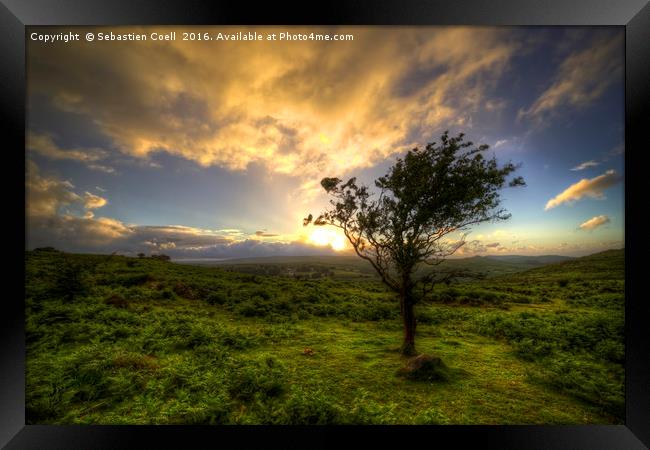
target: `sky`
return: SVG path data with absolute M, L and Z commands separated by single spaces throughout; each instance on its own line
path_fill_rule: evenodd
M 502 205 L 511 215 L 510 220 L 478 225 L 467 231 L 466 243 L 454 256 L 555 254 L 579 256 L 624 246 L 624 35 L 621 27 L 388 27 L 29 27 L 27 49 L 26 203 L 27 249 L 48 246 L 71 252 L 137 254 L 165 253 L 175 258 L 233 258 L 284 255 L 338 254 L 350 251 L 338 229 L 301 226 L 304 216 L 321 213 L 329 201 L 319 182 L 324 177 L 353 178 L 370 185 L 408 150 L 438 140 L 443 131 L 463 132 L 472 143 L 489 145 L 487 156 L 518 164 L 527 186 L 501 190 Z M 225 40 L 183 41 L 183 31 L 228 35 L 239 32 L 256 32 L 265 38 L 259 41 Z M 284 32 L 295 34 L 351 34 L 353 41 L 267 40 L 268 34 Z M 144 41 L 85 41 L 85 32 L 146 35 Z M 81 40 L 47 42 L 29 37 L 80 32 Z M 178 32 L 175 41 L 153 41 L 150 33 Z

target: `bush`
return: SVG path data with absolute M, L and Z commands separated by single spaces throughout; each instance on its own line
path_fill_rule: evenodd
M 182 415 L 178 418 L 177 423 L 185 425 L 225 425 L 231 423 L 230 417 L 232 408 L 232 403 L 225 395 L 220 395 L 216 397 L 207 399 L 200 409 Z M 177 421 L 172 421 L 173 423 Z
M 49 246 L 45 247 L 42 247 L 36 248 L 32 251 L 36 252 L 55 253 L 62 253 L 61 251 L 53 247 Z
M 320 390 L 314 390 L 310 391 L 294 389 L 291 398 L 284 404 L 280 413 L 273 419 L 273 423 L 277 424 L 292 425 L 319 425 L 340 424 L 345 422 L 345 411 L 337 404 L 335 400 Z
M 541 382 L 593 405 L 599 406 L 604 411 L 621 419 L 625 418 L 624 369 L 620 366 L 614 370 L 612 377 L 612 368 L 571 356 L 572 357 L 561 357 L 547 361 L 540 375 L 532 376 Z
M 451 420 L 441 411 L 437 408 L 433 407 L 422 412 L 416 419 L 416 423 L 423 425 L 428 425 L 449 424 Z
M 206 297 L 205 301 L 211 305 L 222 305 L 228 303 L 228 298 L 224 293 L 220 292 L 212 292 Z
M 250 363 L 240 363 L 232 369 L 230 376 L 230 383 L 228 387 L 228 392 L 232 399 L 243 401 L 250 401 L 256 398 L 266 399 L 281 396 L 286 390 L 286 381 L 284 375 L 285 372 L 282 366 L 273 358 L 267 358 L 262 364 L 258 361 Z
M 63 259 L 57 266 L 54 279 L 54 285 L 51 293 L 61 297 L 68 301 L 72 301 L 81 296 L 87 294 L 89 290 L 87 276 L 88 276 L 85 264 L 71 259 Z
M 176 298 L 176 294 L 173 291 L 173 290 L 168 287 L 166 288 L 165 288 L 159 292 L 159 298 L 162 299 L 167 300 L 171 300 Z

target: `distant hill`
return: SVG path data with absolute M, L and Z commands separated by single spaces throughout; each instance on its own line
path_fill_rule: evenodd
M 279 256 L 257 257 L 226 259 L 209 259 L 203 260 L 197 259 L 172 261 L 174 262 L 185 263 L 194 265 L 198 264 L 205 265 L 229 265 L 252 264 L 312 264 L 316 263 L 323 264 L 331 263 L 336 264 L 344 263 L 353 264 L 357 262 L 363 262 L 358 256 L 338 255 L 319 255 L 317 256 Z
M 555 255 L 529 256 L 519 255 L 489 255 L 484 257 L 484 258 L 509 262 L 536 266 L 557 263 L 575 259 L 574 257 Z
M 279 256 L 218 260 L 177 260 L 173 263 L 221 267 L 231 271 L 272 275 L 285 275 L 294 276 L 298 274 L 315 277 L 317 272 L 321 276 L 332 276 L 336 278 L 373 278 L 377 276 L 374 270 L 368 262 L 356 256 L 344 255 L 335 256 Z M 499 255 L 497 256 L 477 256 L 465 258 L 448 259 L 438 267 L 443 270 L 447 269 L 464 269 L 474 272 L 482 273 L 488 277 L 517 273 L 555 263 L 571 261 L 576 258 L 556 255 L 530 256 L 514 255 Z M 422 266 L 418 272 L 422 273 L 432 270 L 429 266 Z
M 324 255 L 322 256 L 278 256 L 224 259 L 182 259 L 172 261 L 184 264 L 201 265 L 228 265 L 251 264 L 292 264 L 315 263 L 341 263 L 354 264 L 358 262 L 365 262 L 358 257 L 353 255 Z M 445 263 L 458 264 L 484 264 L 483 260 L 489 260 L 514 264 L 523 264 L 533 266 L 538 266 L 575 259 L 574 257 L 555 255 L 529 256 L 516 255 L 490 255 L 486 256 L 477 256 L 462 258 L 448 259 Z
M 530 270 L 521 274 L 522 276 L 537 277 L 546 277 L 552 275 L 558 277 L 575 277 L 605 279 L 624 279 L 625 275 L 625 253 L 624 249 L 613 249 L 586 256 L 548 265 Z

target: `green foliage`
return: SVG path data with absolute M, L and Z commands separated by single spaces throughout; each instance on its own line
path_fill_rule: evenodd
M 531 374 L 532 378 L 553 388 L 572 395 L 586 402 L 599 406 L 605 411 L 617 417 L 625 417 L 624 370 L 622 366 L 617 366 L 601 362 L 596 359 L 587 357 L 577 357 L 567 354 L 560 354 L 552 358 L 548 358 L 543 368 Z
M 451 138 L 446 130 L 438 142 L 430 142 L 424 149 L 416 148 L 410 150 L 391 167 L 385 175 L 375 180 L 378 197 L 365 185 L 357 183 L 356 178 L 350 178 L 347 182 L 335 177 L 322 178 L 321 185 L 331 197 L 330 207 L 314 219 L 312 214 L 303 220 L 303 225 L 331 225 L 341 229 L 359 257 L 369 262 L 388 288 L 399 295 L 405 330 L 402 355 L 415 354 L 414 332 L 416 324 L 412 308 L 421 298 L 415 287 L 422 287 L 424 296 L 428 287 L 461 276 L 467 278 L 469 274 L 434 270 L 421 277 L 414 276 L 422 265 L 436 265 L 454 253 L 464 244 L 464 240 L 444 239 L 453 233 L 484 222 L 506 220 L 511 216 L 501 206 L 500 191 L 506 184 L 508 177 L 518 169 L 511 161 L 500 167 L 495 156 L 489 159 L 483 156 L 489 145 L 474 146 L 472 142 L 464 140 L 463 132 Z M 519 176 L 509 180 L 508 187 L 525 186 L 523 178 Z
M 281 396 L 286 390 L 285 371 L 281 364 L 273 358 L 267 358 L 264 362 L 242 363 L 237 364 L 231 371 L 231 380 L 228 387 L 228 391 L 232 399 L 248 401 L 255 399 L 264 399 Z
M 395 298 L 376 279 L 360 277 L 298 280 L 282 275 L 245 274 L 216 268 L 184 266 L 149 258 L 68 254 L 51 251 L 26 252 L 26 411 L 28 424 L 253 424 L 622 423 L 624 407 L 624 285 L 621 252 L 592 256 L 519 273 L 441 286 L 415 308 L 421 347 L 465 375 L 452 372 L 444 384 L 404 379 L 394 375 L 404 363 L 398 356 L 401 322 Z M 83 289 L 68 291 L 71 284 L 61 282 L 61 266 L 77 267 Z M 558 279 L 570 279 L 569 288 L 561 288 Z
M 346 181 L 333 177 L 321 179 L 321 185 L 331 197 L 331 207 L 314 219 L 312 213 L 304 220 L 303 225 L 331 225 L 341 228 L 359 256 L 371 263 L 383 282 L 394 292 L 404 293 L 409 298 L 403 299 L 409 309 L 414 297 L 410 290 L 418 281 L 412 274 L 425 262 L 443 260 L 457 250 L 462 243 L 450 244 L 442 239 L 446 235 L 482 222 L 508 219 L 509 215 L 501 207 L 499 190 L 505 186 L 507 179 L 518 167 L 509 162 L 500 167 L 494 157 L 487 159 L 484 155 L 488 145 L 474 146 L 473 142 L 465 141 L 463 133 L 451 138 L 446 130 L 438 142 L 428 143 L 424 149 L 416 148 L 409 151 L 392 166 L 386 174 L 375 181 L 375 186 L 380 192 L 376 198 L 367 186 L 357 184 L 356 177 Z M 522 177 L 515 177 L 507 184 L 512 187 L 525 185 Z M 420 278 L 420 282 L 429 283 L 435 272 Z
M 272 423 L 276 424 L 291 425 L 332 425 L 345 423 L 346 412 L 333 397 L 319 389 L 317 390 L 294 390 L 290 399 L 283 405 L 282 412 L 275 417 Z
M 507 340 L 521 359 L 540 362 L 539 368 L 533 372 L 532 377 L 554 387 L 600 407 L 609 413 L 622 417 L 624 413 L 624 372 L 621 367 L 624 362 L 624 329 L 623 310 L 614 315 L 611 311 L 596 310 L 582 313 L 558 311 L 554 314 L 540 314 L 528 312 L 507 315 L 491 313 L 474 318 L 474 328 L 478 333 Z
M 66 300 L 71 301 L 87 292 L 88 287 L 87 280 L 86 266 L 78 261 L 63 259 L 58 265 L 51 292 L 55 296 L 61 296 Z

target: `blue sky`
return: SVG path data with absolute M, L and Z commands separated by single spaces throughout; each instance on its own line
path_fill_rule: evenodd
M 494 28 L 470 27 L 345 27 L 339 31 L 355 35 L 352 42 L 178 42 L 28 43 L 27 198 L 28 248 L 47 245 L 78 252 L 166 253 L 176 257 L 231 257 L 331 253 L 342 248 L 335 231 L 313 235 L 313 228 L 302 228 L 301 217 L 321 211 L 328 199 L 318 183 L 323 176 L 356 177 L 371 185 L 405 150 L 437 140 L 443 131 L 462 132 L 473 142 L 490 144 L 488 152 L 502 162 L 520 163 L 527 187 L 502 190 L 503 206 L 513 215 L 508 221 L 474 227 L 457 256 L 477 254 L 556 254 L 581 255 L 624 246 L 624 130 L 623 29 L 610 27 Z M 258 27 L 262 35 L 275 30 Z M 157 28 L 142 28 L 145 34 Z

